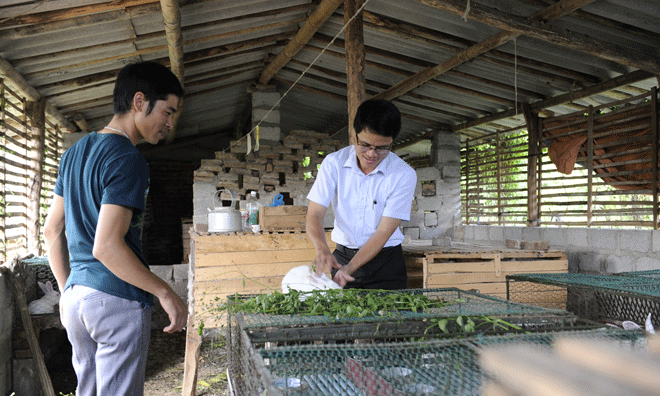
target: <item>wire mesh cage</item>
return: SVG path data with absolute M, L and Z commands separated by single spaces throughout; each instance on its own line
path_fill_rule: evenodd
M 28 281 L 26 293 L 26 299 L 30 302 L 29 307 L 29 312 L 34 315 L 57 313 L 56 306 L 59 302 L 59 296 L 55 277 L 49 265 L 48 257 L 43 256 L 34 257 L 22 259 L 22 262 L 26 264 L 28 271 Z
M 645 340 L 642 332 L 629 332 L 613 329 L 600 329 L 554 333 L 522 334 L 499 336 L 483 336 L 461 339 L 375 344 L 335 344 L 286 346 L 263 349 L 257 349 L 249 343 L 248 335 L 242 334 L 248 346 L 241 355 L 242 372 L 229 372 L 230 393 L 237 395 L 451 395 L 478 395 L 484 379 L 493 374 L 482 371 L 478 363 L 479 349 L 486 346 L 512 344 L 532 344 L 550 348 L 557 335 L 586 339 L 599 339 L 628 345 L 632 348 L 643 348 Z
M 586 319 L 603 322 L 619 322 L 628 320 L 638 323 L 644 323 L 650 313 L 654 327 L 660 325 L 660 283 L 656 272 L 644 272 L 646 273 L 627 276 L 617 275 L 595 275 L 571 273 L 567 274 L 520 274 L 507 276 L 507 299 L 514 302 L 566 310 Z
M 599 328 L 599 324 L 581 319 L 565 311 L 545 309 L 533 306 L 514 303 L 501 299 L 453 288 L 443 289 L 414 289 L 407 292 L 425 295 L 431 299 L 446 301 L 445 305 L 422 312 L 402 312 L 397 314 L 357 318 L 335 318 L 319 315 L 310 316 L 292 315 L 273 315 L 233 312 L 228 315 L 227 343 L 229 358 L 229 373 L 235 380 L 240 394 L 244 394 L 243 378 L 261 376 L 248 362 L 253 351 L 262 351 L 277 347 L 292 346 L 343 344 L 358 345 L 379 345 L 393 342 L 406 343 L 423 340 L 493 334 L 543 332 Z M 251 298 L 247 296 L 235 296 L 239 299 Z

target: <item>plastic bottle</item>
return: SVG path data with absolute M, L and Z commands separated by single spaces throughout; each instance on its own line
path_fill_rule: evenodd
M 252 190 L 250 196 L 247 198 L 245 207 L 248 212 L 248 225 L 250 226 L 259 224 L 258 218 L 258 214 L 262 204 L 259 203 L 257 199 L 257 192 Z

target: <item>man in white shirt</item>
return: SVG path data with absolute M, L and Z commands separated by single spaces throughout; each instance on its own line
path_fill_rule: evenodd
M 405 263 L 401 246 L 404 237 L 399 229 L 400 221 L 409 219 L 416 182 L 416 171 L 390 150 L 392 143 L 400 131 L 401 119 L 399 111 L 391 102 L 384 100 L 367 100 L 359 106 L 353 123 L 357 138 L 355 144 L 328 155 L 323 161 L 314 184 L 307 197 L 310 201 L 306 221 L 306 232 L 315 247 L 316 255 L 314 262 L 317 273 L 331 272 L 336 283 L 346 288 L 383 289 L 405 289 L 407 281 Z M 331 253 L 326 240 L 323 225 L 323 219 L 329 204 L 333 205 L 335 220 L 331 238 L 337 245 L 336 250 Z

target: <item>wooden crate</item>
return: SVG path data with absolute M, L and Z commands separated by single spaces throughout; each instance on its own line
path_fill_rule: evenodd
M 194 281 L 195 321 L 203 320 L 205 327 L 220 327 L 226 325 L 226 317 L 208 313 L 210 308 L 225 300 L 227 296 L 235 294 L 254 294 L 276 290 L 281 291 L 281 282 L 284 276 L 290 269 L 302 265 L 310 265 L 315 256 L 315 250 L 306 233 L 288 233 L 200 234 L 192 232 L 192 258 L 194 269 Z M 326 236 L 331 251 L 336 245 L 330 240 L 330 232 Z
M 441 251 L 436 250 L 423 252 L 423 288 L 434 288 L 455 287 L 467 290 L 475 289 L 482 293 L 499 297 L 506 298 L 506 275 L 525 273 L 563 273 L 568 272 L 568 262 L 566 253 L 562 251 L 508 250 L 473 251 L 461 250 L 447 250 Z
M 283 205 L 275 207 L 267 206 L 262 207 L 259 212 L 259 222 L 262 230 L 269 231 L 294 230 L 304 231 L 305 227 L 307 208 L 306 206 Z

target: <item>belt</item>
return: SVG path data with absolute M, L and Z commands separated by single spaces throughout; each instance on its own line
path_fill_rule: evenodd
M 359 248 L 355 249 L 352 249 L 342 245 L 338 244 L 336 246 L 336 250 L 344 254 L 349 255 L 355 255 L 359 250 Z

